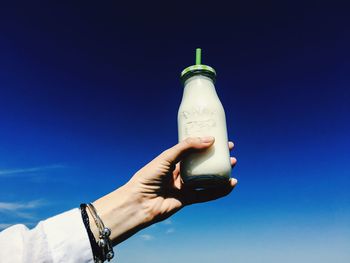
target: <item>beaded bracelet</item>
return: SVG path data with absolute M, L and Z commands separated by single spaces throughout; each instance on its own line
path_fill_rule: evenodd
M 108 237 L 111 235 L 111 231 L 109 228 L 105 227 L 103 222 L 99 216 L 94 206 L 90 203 L 87 206 L 99 230 L 99 239 L 97 243 L 100 248 L 101 248 L 102 254 L 104 259 L 109 261 L 114 257 L 114 253 L 110 238 Z
M 110 261 L 114 256 L 113 248 L 110 241 L 109 237 L 111 233 L 110 229 L 105 227 L 101 219 L 98 215 L 95 208 L 92 204 L 81 204 L 80 206 L 82 217 L 90 242 L 95 263 L 102 263 L 106 260 Z M 99 239 L 97 242 L 91 230 L 90 225 L 89 218 L 85 209 L 88 208 L 99 230 Z

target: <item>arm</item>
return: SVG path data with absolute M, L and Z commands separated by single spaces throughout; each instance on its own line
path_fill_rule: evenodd
M 181 180 L 179 166 L 179 161 L 187 154 L 191 152 L 203 150 L 213 145 L 214 138 L 190 138 L 165 151 L 141 169 L 132 177 L 128 183 L 109 194 L 102 197 L 93 203 L 105 225 L 112 229 L 111 239 L 114 246 L 140 230 L 154 223 L 158 222 L 167 218 L 185 206 L 195 203 L 210 201 L 224 196 L 230 193 L 237 183 L 237 179 L 231 179 L 225 187 L 218 189 L 211 189 L 203 191 L 197 191 L 185 188 Z M 90 223 L 94 235 L 98 237 L 98 231 L 95 225 Z M 236 164 L 236 158 L 231 158 L 232 165 Z M 233 143 L 230 142 L 228 147 L 233 148 Z
M 147 226 L 165 219 L 187 205 L 216 199 L 229 194 L 237 183 L 237 179 L 231 179 L 225 187 L 214 190 L 207 190 L 198 192 L 184 187 L 181 181 L 178 162 L 187 154 L 193 151 L 203 150 L 211 146 L 215 140 L 192 138 L 184 141 L 165 151 L 137 172 L 128 183 L 114 191 L 102 197 L 93 203 L 105 225 L 112 230 L 111 238 L 114 245 L 118 244 Z M 30 230 L 23 225 L 15 225 L 0 232 L 0 262 L 93 262 L 91 247 L 82 219 L 79 209 L 74 209 L 40 222 L 35 228 Z M 98 231 L 90 215 L 90 227 L 97 238 Z M 231 158 L 232 166 L 236 163 L 235 159 Z M 233 144 L 229 142 L 229 147 L 233 149 Z
M 81 219 L 81 214 L 79 209 L 74 209 L 40 222 L 35 228 L 29 229 L 25 226 L 21 224 L 12 226 L 0 232 L 0 263 L 11 262 L 15 263 L 24 262 L 63 262 L 67 263 L 84 262 L 93 262 L 92 257 L 92 253 L 89 240 L 84 226 Z

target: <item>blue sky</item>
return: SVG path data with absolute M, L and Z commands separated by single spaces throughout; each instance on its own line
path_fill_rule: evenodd
M 4 4 L 0 16 L 0 229 L 19 222 L 32 227 L 40 220 L 78 206 L 82 202 L 92 201 L 126 182 L 137 170 L 162 151 L 177 142 L 176 116 L 182 93 L 179 75 L 182 69 L 194 62 L 195 47 L 203 48 L 203 63 L 213 66 L 218 72 L 216 87 L 226 111 L 229 136 L 237 145 L 233 153 L 239 161 L 233 173 L 240 183 L 231 195 L 218 201 L 185 208 L 169 220 L 144 230 L 117 247 L 118 262 L 136 263 L 141 262 L 245 262 L 350 262 L 350 228 L 350 152 L 350 102 L 349 78 L 350 58 L 350 24 L 346 8 L 336 3 L 285 1 L 236 1 L 229 6 L 217 3 L 205 4 L 138 4 L 136 9 L 132 4 L 95 3 L 89 2 L 60 4 L 42 3 Z

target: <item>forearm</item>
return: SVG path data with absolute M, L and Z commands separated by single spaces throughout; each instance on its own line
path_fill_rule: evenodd
M 111 236 L 110 236 L 113 246 L 117 245 L 151 223 L 151 216 L 148 212 L 141 198 L 130 183 L 124 185 L 116 190 L 100 198 L 93 203 L 105 226 L 111 229 Z M 90 225 L 95 237 L 99 236 L 97 227 L 89 213 Z

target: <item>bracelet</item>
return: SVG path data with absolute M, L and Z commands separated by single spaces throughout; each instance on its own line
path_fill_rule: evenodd
M 102 252 L 102 256 L 104 260 L 108 260 L 109 261 L 114 257 L 114 253 L 111 241 L 109 237 L 111 234 L 111 230 L 105 226 L 103 222 L 99 216 L 94 206 L 90 203 L 87 206 L 99 230 L 99 239 L 97 242 L 97 244 L 100 248 Z
M 81 204 L 80 207 L 82 218 L 85 228 L 86 228 L 90 243 L 93 255 L 94 261 L 96 263 L 101 263 L 104 261 L 103 258 L 101 250 L 98 245 L 92 232 L 90 226 L 89 218 L 87 214 L 86 209 L 87 205 L 85 204 Z

